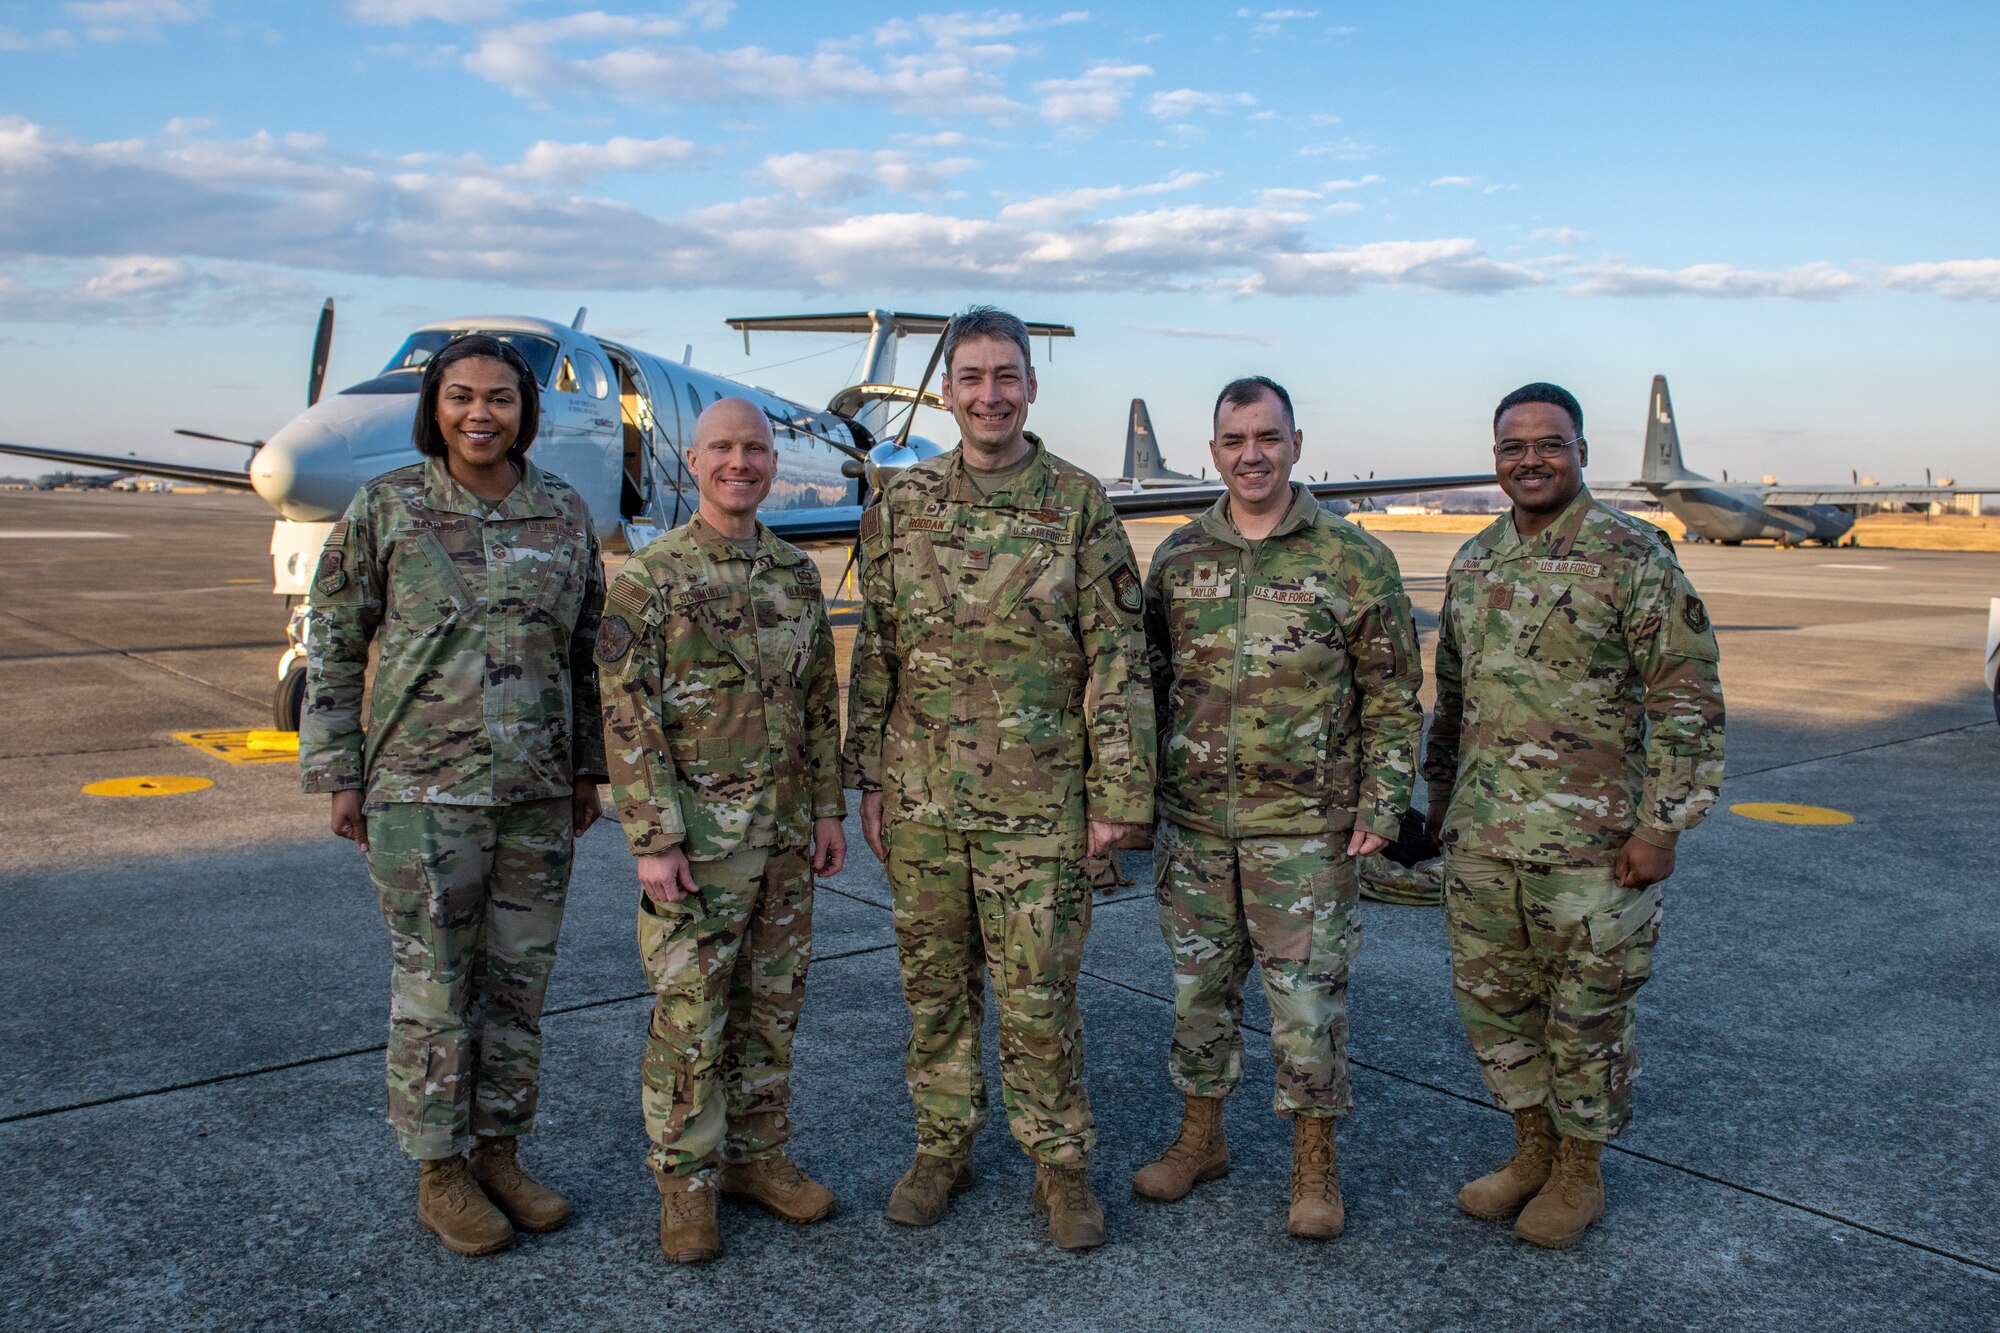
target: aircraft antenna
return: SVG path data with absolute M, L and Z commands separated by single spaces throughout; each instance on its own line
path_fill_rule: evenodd
M 572 321 L 570 326 L 572 330 L 582 331 L 588 311 L 587 306 L 579 306 Z

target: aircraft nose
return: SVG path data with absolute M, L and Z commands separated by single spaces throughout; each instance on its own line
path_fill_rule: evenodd
M 343 513 L 356 487 L 351 449 L 343 433 L 327 422 L 301 416 L 280 429 L 257 454 L 249 470 L 254 489 L 286 519 L 297 521 L 326 521 Z

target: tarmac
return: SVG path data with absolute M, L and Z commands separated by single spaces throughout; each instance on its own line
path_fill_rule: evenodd
M 1488 1102 L 1457 1024 L 1438 909 L 1367 904 L 1351 995 L 1357 1109 L 1339 1135 L 1347 1234 L 1322 1246 L 1284 1236 L 1289 1134 L 1274 1116 L 1261 996 L 1250 997 L 1249 1076 L 1228 1109 L 1234 1172 L 1173 1206 L 1134 1199 L 1128 1179 L 1170 1136 L 1179 1107 L 1165 1071 L 1171 977 L 1152 902 L 1150 853 L 1123 855 L 1133 885 L 1098 898 L 1082 989 L 1108 1246 L 1085 1256 L 1056 1251 L 1028 1200 L 1031 1167 L 998 1122 L 979 1141 L 980 1184 L 927 1232 L 892 1226 L 880 1211 L 914 1144 L 899 1062 L 906 1031 L 884 879 L 850 819 L 850 866 L 818 891 L 816 961 L 796 1054 L 797 1157 L 842 1198 L 836 1218 L 799 1229 L 725 1203 L 723 1259 L 699 1270 L 667 1266 L 655 1246 L 657 1195 L 644 1163 L 637 1069 L 650 1002 L 634 945 L 635 883 L 618 829 L 606 822 L 583 838 L 548 1009 L 543 1110 L 524 1157 L 578 1207 L 569 1227 L 477 1261 L 451 1257 L 413 1220 L 415 1174 L 381 1119 L 388 950 L 358 853 L 328 834 L 323 800 L 300 796 L 291 762 L 232 765 L 171 738 L 174 732 L 267 727 L 285 610 L 268 591 L 270 511 L 249 496 L 0 493 L 0 1141 L 0 1324 L 8 1328 L 882 1328 L 1922 1328 L 2000 1328 L 2000 873 L 2000 738 L 1980 674 L 1987 597 L 2000 593 L 2000 554 L 1683 547 L 1684 564 L 1719 627 L 1730 724 L 1725 802 L 1683 845 L 1653 979 L 1640 997 L 1638 1118 L 1605 1156 L 1609 1212 L 1576 1251 L 1545 1253 L 1454 1210 L 1455 1190 L 1508 1154 L 1508 1120 Z M 1429 637 L 1455 536 L 1388 532 Z M 190 794 L 138 798 L 83 795 L 86 783 L 148 774 L 212 780 Z M 1833 808 L 1851 823 L 1763 823 L 1727 807 L 1758 802 Z M 1173 525 L 1134 523 L 1143 556 Z

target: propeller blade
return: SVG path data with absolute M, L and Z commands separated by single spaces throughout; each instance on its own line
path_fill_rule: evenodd
M 922 378 L 918 382 L 918 397 L 913 399 L 896 441 L 896 446 L 899 451 L 906 447 L 912 431 L 917 409 L 920 404 L 922 392 L 930 382 L 943 353 L 943 339 L 941 335 L 934 347 Z
M 324 303 L 319 319 L 313 346 L 308 389 L 308 407 L 315 405 L 320 399 L 327 368 L 334 323 L 334 300 L 330 296 Z
M 261 440 L 244 440 L 183 428 L 176 428 L 173 433 L 187 437 L 239 445 L 253 450 L 260 449 L 266 443 Z

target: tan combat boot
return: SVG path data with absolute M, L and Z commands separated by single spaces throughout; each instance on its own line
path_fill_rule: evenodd
M 1141 1197 L 1169 1203 L 1187 1195 L 1196 1183 L 1216 1180 L 1228 1174 L 1230 1165 L 1223 1120 L 1223 1098 L 1185 1095 L 1183 1117 L 1176 1137 L 1160 1156 L 1134 1174 L 1133 1189 Z
M 944 1217 L 950 1199 L 971 1189 L 976 1181 L 970 1160 L 962 1162 L 920 1152 L 893 1189 L 885 1213 L 888 1220 L 906 1226 L 927 1228 Z
M 1493 1172 L 1466 1185 L 1458 1195 L 1458 1207 L 1468 1215 L 1487 1221 L 1514 1220 L 1526 1203 L 1538 1193 L 1549 1178 L 1555 1153 L 1556 1139 L 1546 1107 L 1539 1105 L 1513 1112 L 1517 1144 L 1513 1156 Z
M 1553 1167 L 1547 1183 L 1522 1211 L 1514 1229 L 1517 1238 L 1547 1249 L 1566 1249 L 1575 1245 L 1594 1222 L 1601 1218 L 1604 1208 L 1604 1189 L 1599 1164 L 1603 1142 L 1564 1136 L 1557 1146 Z
M 680 1264 L 706 1263 L 719 1257 L 721 1250 L 715 1188 L 693 1175 L 656 1173 L 662 1198 L 659 1226 L 659 1242 L 662 1253 L 669 1261 Z
M 572 1217 L 571 1205 L 560 1193 L 538 1182 L 521 1167 L 517 1158 L 518 1138 L 511 1136 L 480 1137 L 467 1160 L 467 1169 L 488 1199 L 500 1209 L 516 1229 L 533 1233 L 548 1233 L 560 1228 Z
M 507 1248 L 514 1237 L 507 1217 L 485 1195 L 460 1156 L 421 1161 L 417 1209 L 419 1223 L 433 1232 L 450 1252 L 467 1256 L 485 1255 Z
M 838 1202 L 833 1193 L 804 1174 L 793 1160 L 780 1150 L 748 1162 L 723 1164 L 720 1175 L 719 1190 L 723 1196 L 756 1204 L 781 1221 L 794 1224 L 811 1224 L 834 1214 Z
M 1344 1230 L 1344 1209 L 1338 1182 L 1335 1140 L 1336 1117 L 1295 1114 L 1292 1118 L 1294 1133 L 1294 1163 L 1290 1179 L 1291 1199 L 1287 1229 L 1291 1236 L 1320 1240 L 1336 1239 Z
M 1035 1207 L 1048 1215 L 1052 1240 L 1061 1248 L 1072 1251 L 1088 1250 L 1102 1245 L 1106 1239 L 1103 1215 L 1090 1187 L 1086 1163 L 1080 1162 L 1062 1164 L 1037 1162 L 1032 1200 Z

